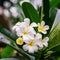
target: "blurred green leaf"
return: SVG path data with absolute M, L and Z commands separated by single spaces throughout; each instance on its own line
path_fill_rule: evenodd
M 49 15 L 50 19 L 49 24 L 50 30 L 52 28 L 55 18 L 57 13 L 57 9 L 54 8 L 50 10 Z
M 40 22 L 40 19 L 38 13 L 35 9 L 30 3 L 26 2 L 25 1 L 22 5 L 22 8 L 24 13 L 26 17 L 26 18 L 30 18 L 31 20 L 31 22 L 36 22 L 36 23 Z
M 55 8 L 60 2 L 60 0 L 51 0 L 50 3 L 50 8 Z
M 12 56 L 14 49 L 9 46 L 6 46 L 3 50 L 1 54 L 2 59 L 3 58 L 7 58 Z
M 49 37 L 49 45 L 46 51 L 51 50 L 58 46 L 60 47 L 60 23 L 50 32 Z
M 60 53 L 58 52 L 54 52 L 56 53 L 52 53 L 48 58 L 48 60 L 60 60 Z

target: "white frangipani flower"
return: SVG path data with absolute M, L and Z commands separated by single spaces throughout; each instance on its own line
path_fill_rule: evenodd
M 43 21 L 42 21 L 40 25 L 38 22 L 38 31 L 44 34 L 48 33 L 47 32 L 46 30 L 50 29 L 49 28 L 49 26 L 44 24 L 46 23 Z
M 24 50 L 30 52 L 28 53 L 33 53 L 38 51 L 38 47 L 35 43 L 34 39 L 31 39 L 28 43 L 27 41 L 25 45 L 23 45 L 23 48 Z
M 23 22 L 19 22 L 13 27 L 13 31 L 15 31 L 18 37 L 19 35 L 19 37 L 16 41 L 16 42 L 18 45 L 22 45 L 24 50 L 30 52 L 28 53 L 32 53 L 36 52 L 41 49 L 45 46 L 46 47 L 48 47 L 48 43 L 49 39 L 50 38 L 46 37 L 43 39 L 42 40 L 42 35 L 41 34 L 37 32 L 36 34 L 36 30 L 35 32 L 34 27 L 38 27 L 38 31 L 44 33 L 45 33 L 45 31 L 49 29 L 49 26 L 46 25 L 45 27 L 45 22 L 43 20 L 40 25 L 39 23 L 38 25 L 34 22 L 33 21 L 30 25 L 30 19 L 29 18 L 25 18 Z M 24 44 L 23 45 L 23 43 L 24 43 Z
M 46 37 L 43 39 L 42 38 L 42 37 L 38 39 L 36 43 L 39 47 L 40 49 L 44 47 L 44 46 L 47 47 L 48 47 L 48 43 L 49 39 L 50 38 Z
M 5 8 L 9 8 L 11 6 L 10 2 L 6 1 L 5 0 L 4 4 L 3 4 Z
M 18 12 L 16 7 L 12 7 L 11 6 L 10 11 L 13 17 L 15 17 L 15 18 L 19 16 Z
M 33 27 L 37 27 L 37 24 L 33 22 L 34 23 L 30 24 L 30 19 L 26 18 L 23 20 L 25 21 L 20 23 L 19 21 L 13 28 L 13 29 L 16 33 L 18 36 L 23 36 L 23 40 L 28 40 L 28 38 L 35 37 L 33 36 L 37 33 L 36 32 Z M 33 26 L 33 24 L 34 24 L 34 25 Z
M 6 17 L 10 17 L 10 12 L 6 9 L 4 9 L 3 13 Z

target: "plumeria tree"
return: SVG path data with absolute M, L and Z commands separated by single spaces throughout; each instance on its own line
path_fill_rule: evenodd
M 53 59 L 51 60 L 57 59 L 55 60 L 60 59 L 58 54 L 58 56 L 57 57 L 57 53 L 60 53 L 60 48 L 59 50 L 60 46 L 60 21 L 57 26 L 54 26 L 56 27 L 52 29 L 53 24 L 56 16 L 57 10 L 56 8 L 55 10 L 56 3 L 57 5 L 59 1 L 60 3 L 60 1 L 57 0 L 55 4 L 52 5 L 53 2 L 55 2 L 55 0 L 49 1 L 51 0 L 42 0 L 42 5 L 39 10 L 36 10 L 31 3 L 27 2 L 22 2 L 22 3 L 21 7 L 24 13 L 24 15 L 25 17 L 14 25 L 12 28 L 12 31 L 7 30 L 4 26 L 3 28 L 3 25 L 0 24 L 0 32 L 8 38 L 10 40 L 7 42 L 2 40 L 2 37 L 0 41 L 1 42 L 2 42 L 8 45 L 4 51 L 1 55 L 2 56 L 8 51 L 10 52 L 5 56 L 9 56 L 12 52 L 13 54 L 13 49 L 17 51 L 18 53 L 19 59 L 22 60 L 47 60 L 51 59 L 49 60 Z

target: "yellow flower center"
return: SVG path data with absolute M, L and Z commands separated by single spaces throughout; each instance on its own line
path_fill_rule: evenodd
M 24 34 L 22 35 L 27 35 L 29 33 L 26 31 L 21 32 Z
M 23 39 L 22 38 L 18 38 L 16 41 L 16 42 L 18 45 L 22 45 L 23 43 Z
M 27 29 L 29 26 L 29 24 L 26 24 Z
M 44 31 L 44 27 L 42 26 L 38 26 L 38 31 Z
M 31 47 L 35 45 L 34 44 L 33 40 L 29 42 L 28 45 L 29 46 Z
M 43 43 L 44 43 L 44 40 L 40 39 L 40 42 Z

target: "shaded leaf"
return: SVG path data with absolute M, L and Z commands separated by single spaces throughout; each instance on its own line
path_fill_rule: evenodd
M 36 23 L 40 22 L 39 16 L 37 11 L 35 9 L 30 3 L 26 2 L 25 1 L 22 5 L 22 8 L 24 13 L 26 17 L 26 18 L 30 18 L 31 20 L 31 22 L 36 22 Z
M 51 0 L 50 3 L 50 8 L 53 8 L 57 6 L 60 2 L 60 0 Z

